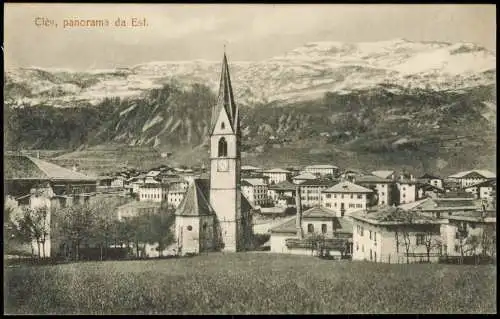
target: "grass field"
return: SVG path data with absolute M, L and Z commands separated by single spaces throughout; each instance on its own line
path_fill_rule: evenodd
M 307 256 L 280 255 L 263 253 L 224 254 L 216 253 L 189 258 L 162 260 L 91 262 L 63 265 L 9 268 L 5 269 L 5 314 L 239 314 L 376 313 L 496 313 L 496 266 L 462 266 L 431 264 L 395 265 L 342 261 L 329 261 Z

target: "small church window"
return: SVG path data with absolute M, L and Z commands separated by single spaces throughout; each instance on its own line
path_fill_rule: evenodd
M 227 156 L 227 143 L 224 137 L 223 137 L 219 140 L 218 145 L 218 157 L 222 157 Z
M 192 230 L 192 226 L 190 224 L 188 227 L 187 225 L 187 230 L 190 231 Z
M 225 129 L 225 124 L 223 121 L 221 124 L 221 129 Z

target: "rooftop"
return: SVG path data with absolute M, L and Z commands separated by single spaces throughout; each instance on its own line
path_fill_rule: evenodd
M 281 224 L 273 228 L 270 229 L 271 233 L 283 233 L 296 235 L 297 234 L 296 221 L 296 217 L 293 217 Z
M 338 182 L 337 180 L 323 179 L 315 179 L 313 180 L 306 180 L 302 183 L 297 185 L 301 186 L 299 187 L 310 186 L 324 186 L 329 187 L 334 185 Z
M 480 206 L 480 202 L 474 199 L 464 198 L 427 198 L 416 202 L 400 205 L 399 208 L 406 210 L 431 211 L 452 211 L 473 210 L 477 210 Z
M 359 185 L 357 185 L 348 181 L 343 181 L 325 190 L 323 190 L 323 192 L 328 193 L 370 193 L 374 192 L 372 190 Z
M 302 218 L 306 219 L 307 218 L 336 218 L 337 215 L 336 212 L 330 209 L 329 209 L 325 207 L 317 206 L 309 209 L 302 213 Z
M 4 158 L 4 179 L 11 179 L 52 180 L 83 181 L 97 182 L 97 177 L 93 177 L 68 169 L 62 167 L 49 162 L 28 156 L 18 155 L 6 155 Z
M 355 182 L 358 183 L 391 183 L 394 181 L 384 178 L 374 175 L 365 175 L 367 176 L 362 176 L 355 178 Z
M 310 180 L 317 179 L 317 177 L 311 173 L 307 172 L 302 173 L 292 178 L 294 179 L 301 180 L 299 179 Z
M 297 186 L 297 185 L 294 184 L 288 181 L 285 181 L 272 185 L 269 186 L 269 189 L 274 190 L 284 190 L 282 191 L 289 190 L 295 190 Z
M 486 170 L 468 170 L 470 171 L 465 171 L 454 174 L 449 176 L 451 178 L 462 178 L 468 176 L 466 175 L 474 174 L 474 173 L 479 175 L 485 178 L 496 178 L 496 174 L 490 171 Z
M 263 182 L 262 181 L 260 178 L 243 178 L 241 182 L 241 186 L 267 186 L 267 184 Z
M 334 165 L 326 164 L 318 164 L 316 165 L 310 165 L 305 167 L 305 170 L 310 169 L 338 169 L 338 167 Z
M 395 172 L 392 170 L 375 170 L 377 171 L 372 171 L 371 174 L 381 178 L 385 179 L 391 176 Z
M 420 214 L 417 212 L 412 212 L 404 210 L 399 207 L 380 206 L 367 210 L 362 210 L 350 213 L 353 219 L 363 221 L 371 224 L 382 225 L 394 225 L 417 224 L 440 224 L 446 222 L 443 220 Z
M 263 173 L 292 173 L 289 171 L 284 169 L 278 168 L 272 168 L 274 169 L 263 170 Z
M 245 166 L 241 166 L 241 170 L 251 170 L 255 171 L 256 170 L 260 170 L 260 168 L 258 167 L 247 165 L 243 165 Z

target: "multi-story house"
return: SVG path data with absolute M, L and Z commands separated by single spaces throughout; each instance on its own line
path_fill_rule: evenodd
M 110 187 L 115 188 L 124 188 L 126 180 L 126 178 L 122 176 L 116 176 L 112 179 Z
M 482 182 L 468 186 L 464 188 L 465 191 L 473 194 L 475 198 L 481 199 L 490 200 L 492 199 L 492 195 L 495 193 L 496 189 L 496 178 L 492 178 Z
M 449 176 L 448 178 L 455 180 L 460 184 L 462 188 L 465 188 L 472 185 L 480 183 L 492 178 L 496 178 L 496 174 L 492 172 L 485 170 L 472 170 L 470 171 L 460 172 Z
M 258 181 L 259 183 L 263 183 L 267 185 L 269 185 L 269 177 L 267 176 L 265 176 L 260 173 L 248 173 L 248 172 L 246 173 L 241 175 L 241 178 L 242 180 L 246 179 L 250 179 Z
M 481 203 L 477 200 L 470 198 L 427 198 L 414 202 L 400 205 L 399 208 L 404 210 L 421 214 L 437 218 L 447 218 L 447 217 L 457 213 L 462 213 L 472 211 L 477 211 L 481 207 Z
M 399 204 L 404 204 L 414 202 L 418 199 L 417 186 L 420 183 L 414 179 L 401 179 L 396 182 L 397 188 L 399 192 Z
M 483 255 L 492 256 L 496 255 L 496 211 L 490 210 L 481 211 L 480 209 L 474 211 L 458 212 L 446 217 L 449 222 L 441 226 L 441 232 L 443 244 L 443 253 L 449 256 L 458 256 Z
M 318 179 L 314 180 L 308 180 L 298 185 L 300 189 L 300 191 L 302 206 L 306 208 L 310 208 L 316 206 L 321 206 L 321 192 L 336 184 L 337 181 L 326 179 Z
M 268 185 L 262 182 L 260 179 L 246 178 L 241 181 L 241 190 L 250 202 L 251 204 L 259 206 L 269 204 L 268 189 Z
M 443 183 L 443 179 L 437 176 L 430 174 L 427 173 L 425 174 L 419 178 L 420 181 L 431 185 L 438 188 L 442 189 L 444 188 Z
M 52 208 L 61 208 L 74 205 L 88 203 L 92 201 L 95 197 L 97 188 L 97 177 L 88 176 L 37 158 L 21 155 L 4 155 L 4 196 L 9 196 L 15 199 L 20 207 L 24 206 L 34 208 L 46 209 L 47 212 L 45 222 L 49 229 L 49 233 L 41 251 L 41 255 L 48 257 L 56 255 L 60 249 L 60 244 L 57 240 L 57 236 L 52 236 L 54 232 L 58 231 L 56 218 L 51 214 Z M 35 243 L 30 244 L 37 254 L 40 247 Z M 29 253 L 31 251 L 31 247 L 25 247 Z
M 317 165 L 311 165 L 304 168 L 304 172 L 307 172 L 312 174 L 318 177 L 329 176 L 335 177 L 337 173 L 339 168 L 338 167 L 334 165 L 324 164 L 321 164 Z
M 388 263 L 410 263 L 426 261 L 429 256 L 429 262 L 438 262 L 440 256 L 442 252 L 440 228 L 445 221 L 426 216 L 423 216 L 416 213 L 410 213 L 403 211 L 398 208 L 385 206 L 387 207 L 378 207 L 368 210 L 357 211 L 351 214 L 353 222 L 353 248 L 352 259 Z
M 289 171 L 284 169 L 278 168 L 273 168 L 275 169 L 271 169 L 262 171 L 262 174 L 269 177 L 269 183 L 272 184 L 278 184 L 278 183 L 286 181 L 290 179 L 292 173 Z
M 331 209 L 337 212 L 337 217 L 342 217 L 346 215 L 350 215 L 351 212 L 367 208 L 368 202 L 368 196 L 374 192 L 370 189 L 347 181 L 344 181 L 322 191 L 321 196 L 321 206 Z
M 269 186 L 268 191 L 268 197 L 275 205 L 279 206 L 280 202 L 285 202 L 287 203 L 295 201 L 296 189 L 297 186 L 288 181 L 283 181 L 283 182 Z
M 375 175 L 367 175 L 365 176 L 361 176 L 354 179 L 354 183 L 373 190 L 372 197 L 370 201 L 373 205 L 387 205 L 391 206 L 393 203 L 393 199 L 391 195 L 393 191 L 394 181 L 389 179 L 382 178 Z
M 280 253 L 297 254 L 310 255 L 313 249 L 310 238 L 316 235 L 322 235 L 325 239 L 325 245 L 331 255 L 340 255 L 340 249 L 344 253 L 349 253 L 351 248 L 350 244 L 346 247 L 345 243 L 350 243 L 352 237 L 352 223 L 344 218 L 338 218 L 335 212 L 324 207 L 314 207 L 302 213 L 299 212 L 300 216 L 292 218 L 277 226 L 271 229 L 270 247 L 271 252 Z

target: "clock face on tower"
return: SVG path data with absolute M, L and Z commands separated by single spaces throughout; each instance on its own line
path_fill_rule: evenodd
M 229 168 L 228 161 L 227 159 L 220 159 L 217 161 L 218 171 L 224 172 L 228 171 Z

